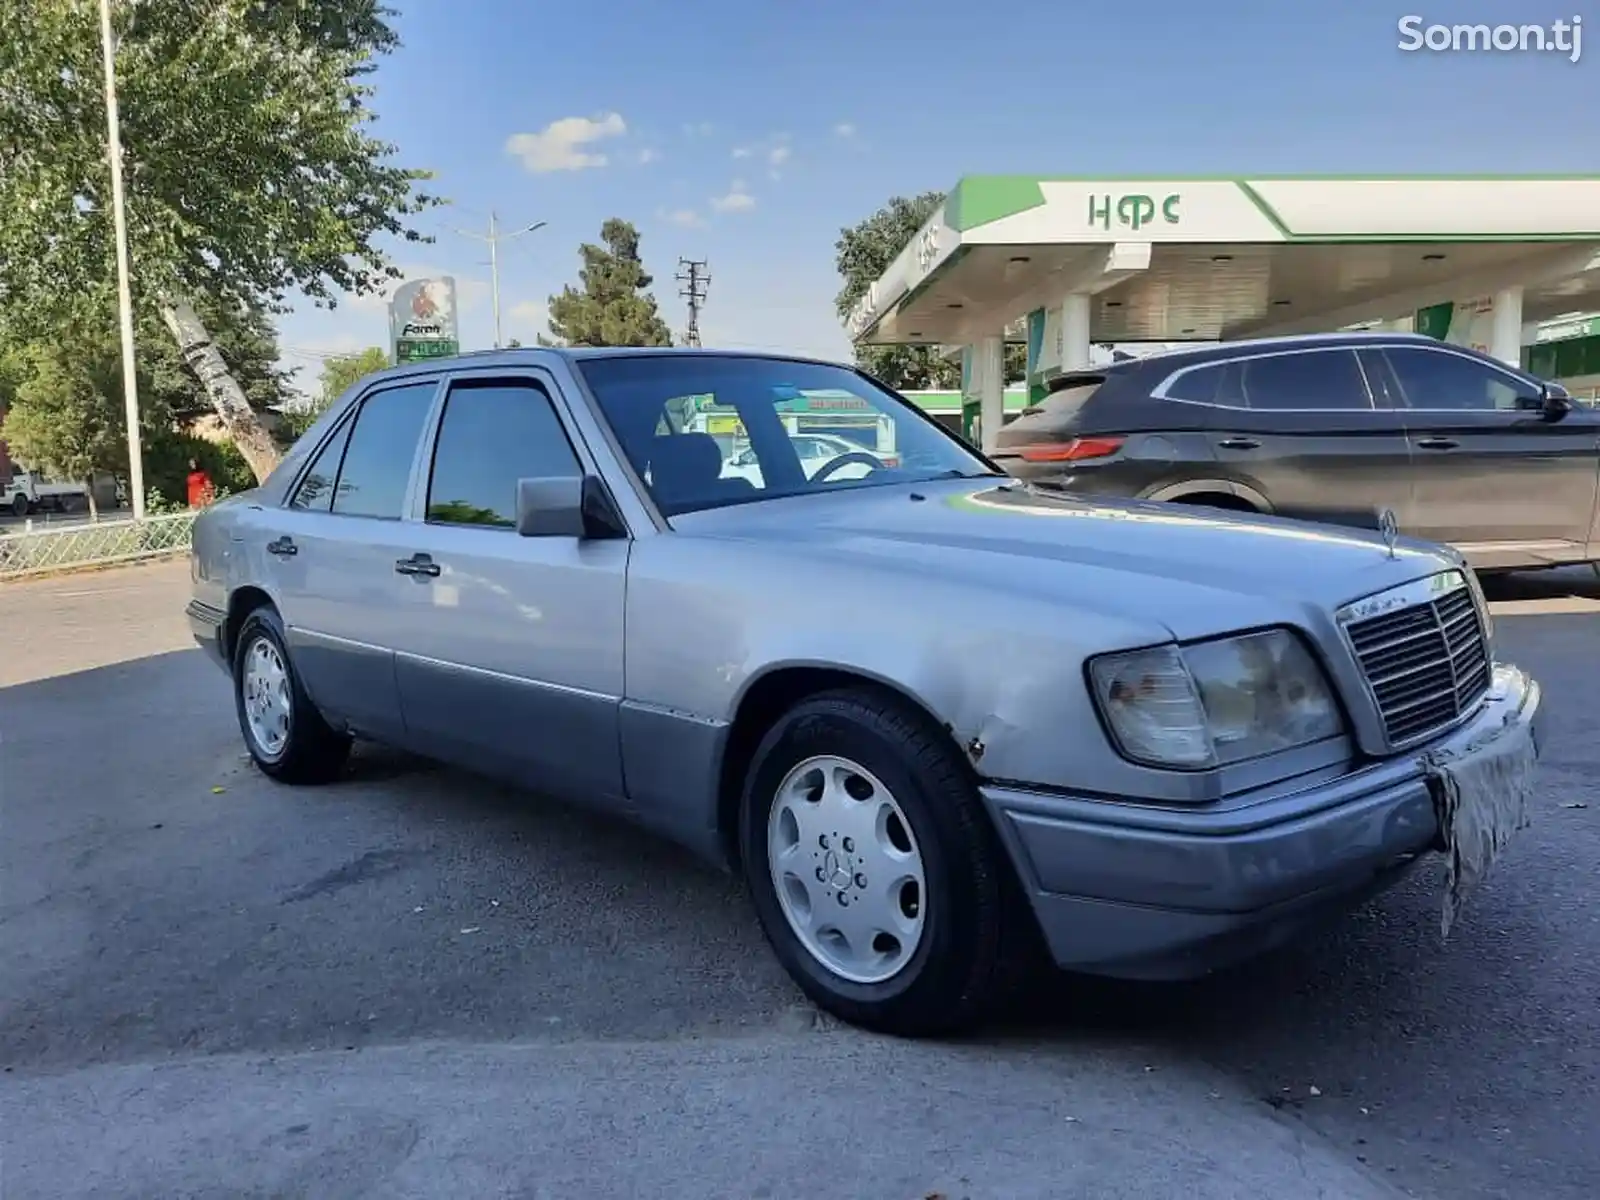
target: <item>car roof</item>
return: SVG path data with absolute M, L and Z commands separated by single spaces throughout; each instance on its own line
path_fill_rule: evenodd
M 1171 349 L 1121 361 L 1064 372 L 1048 381 L 1047 390 L 1052 392 L 1071 387 L 1078 380 L 1124 377 L 1159 372 L 1163 377 L 1177 370 L 1214 361 L 1227 361 L 1259 352 L 1283 353 L 1301 349 L 1359 348 L 1369 345 L 1412 345 L 1438 347 L 1446 345 L 1436 338 L 1416 333 L 1363 330 L 1223 341 Z M 1461 347 L 1451 348 L 1466 353 L 1473 353 Z
M 694 347 L 519 347 L 488 350 L 468 351 L 447 358 L 433 359 L 391 367 L 374 375 L 384 378 L 396 378 L 418 373 L 433 373 L 458 367 L 486 368 L 524 366 L 563 360 L 575 365 L 590 361 L 631 357 L 671 357 L 766 360 L 804 363 L 856 369 L 849 364 L 803 355 L 760 351 L 709 349 Z

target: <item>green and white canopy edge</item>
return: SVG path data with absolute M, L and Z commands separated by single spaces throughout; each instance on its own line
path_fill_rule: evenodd
M 964 392 L 980 409 L 984 444 L 989 447 L 1002 419 L 1002 363 L 1005 330 L 1027 321 L 1030 385 L 1088 364 L 1095 343 L 1174 342 L 1286 335 L 1397 321 L 1518 363 L 1527 325 L 1564 314 L 1600 308 L 1600 175 L 1545 177 L 1273 177 L 1251 178 L 976 176 L 963 179 L 851 313 L 848 331 L 857 342 L 929 344 L 964 348 Z

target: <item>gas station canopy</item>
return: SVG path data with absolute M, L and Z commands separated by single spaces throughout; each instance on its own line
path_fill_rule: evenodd
M 1440 334 L 1518 362 L 1526 324 L 1600 306 L 1600 175 L 1578 177 L 1244 178 L 975 176 L 963 179 L 851 313 L 848 333 L 858 342 L 968 346 L 968 394 L 981 393 L 998 405 L 1003 330 L 1023 317 L 1030 320 L 1030 384 L 1048 359 L 1047 374 L 1087 366 L 1092 343 L 1229 339 L 1335 330 L 1366 322 L 1440 318 Z

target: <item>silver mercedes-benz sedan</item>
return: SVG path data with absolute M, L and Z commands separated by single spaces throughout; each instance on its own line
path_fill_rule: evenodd
M 743 874 L 771 946 L 806 994 L 834 1014 L 869 1027 L 918 1036 L 972 1026 L 1013 991 L 1039 948 L 1063 968 L 1141 979 L 1187 977 L 1265 949 L 1390 882 L 1433 849 L 1447 856 L 1443 925 L 1525 816 L 1537 746 L 1538 685 L 1493 657 L 1492 624 L 1474 578 L 1454 551 L 1398 537 L 1151 503 L 1099 502 L 1029 491 L 901 398 L 850 367 L 775 356 L 680 350 L 535 350 L 466 356 L 372 375 L 335 403 L 262 487 L 208 508 L 195 523 L 190 619 L 196 638 L 229 673 L 245 745 L 263 773 L 289 784 L 337 780 L 354 737 L 380 740 L 636 820 Z M 860 446 L 803 468 L 798 439 Z

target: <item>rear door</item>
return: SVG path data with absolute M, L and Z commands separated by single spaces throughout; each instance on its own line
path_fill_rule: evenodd
M 1548 420 L 1540 410 L 1538 383 L 1481 356 L 1448 347 L 1390 346 L 1381 351 L 1413 450 L 1415 490 L 1407 531 L 1460 547 L 1477 566 L 1492 567 L 1578 560 L 1584 557 L 1600 479 L 1600 410 L 1578 405 L 1557 421 Z
M 1381 397 L 1375 401 L 1354 351 L 1347 346 L 1278 351 L 1193 369 L 1168 382 L 1163 394 L 1210 404 L 1208 438 L 1212 455 L 1224 475 L 1262 494 L 1277 515 L 1372 528 L 1381 509 L 1402 513 L 1410 501 L 1409 448 L 1400 418 Z
M 402 594 L 393 565 L 407 543 L 404 518 L 424 426 L 438 389 L 437 379 L 407 381 L 370 392 L 324 443 L 282 508 L 263 511 L 256 536 L 270 589 L 278 599 L 295 664 L 310 695 L 329 717 L 384 740 L 405 740 L 393 665 L 393 646 Z

